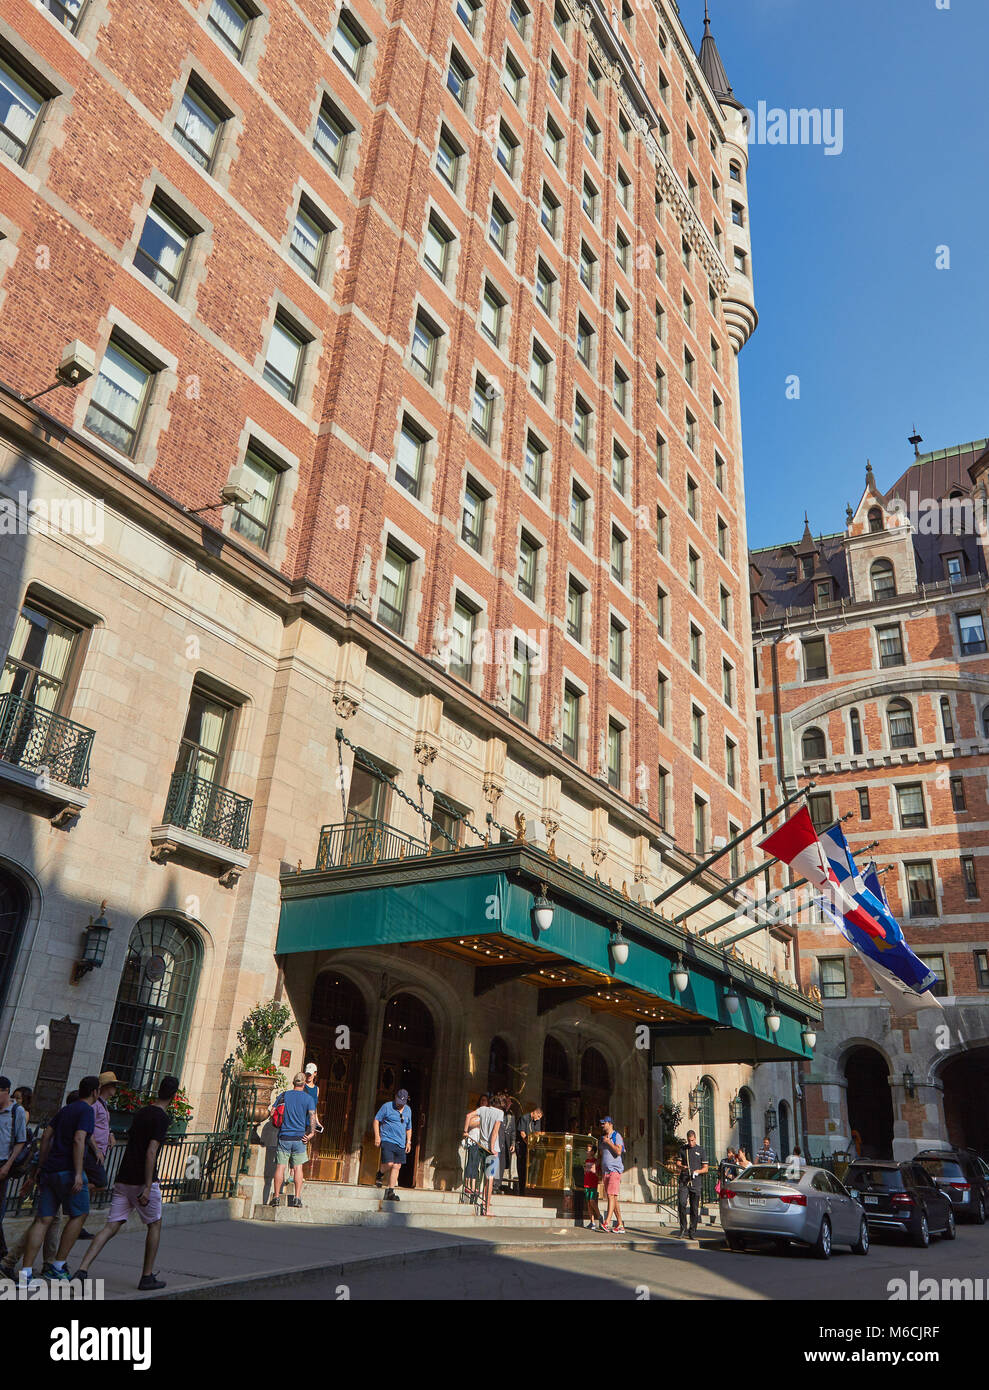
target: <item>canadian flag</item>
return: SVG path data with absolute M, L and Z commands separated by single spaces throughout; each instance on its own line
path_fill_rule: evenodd
M 813 887 L 827 894 L 837 913 L 869 936 L 885 939 L 886 933 L 882 925 L 843 889 L 830 865 L 824 848 L 819 840 L 807 808 L 802 808 L 759 845 L 766 853 L 788 864 Z

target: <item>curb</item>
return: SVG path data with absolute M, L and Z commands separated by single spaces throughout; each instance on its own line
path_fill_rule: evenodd
M 173 1301 L 206 1300 L 257 1287 L 283 1286 L 373 1270 L 386 1265 L 390 1268 L 418 1264 L 429 1259 L 455 1259 L 480 1253 L 495 1255 L 516 1255 L 531 1251 L 541 1252 L 559 1250 L 571 1252 L 581 1248 L 588 1250 L 601 1248 L 601 1244 L 588 1241 L 585 1247 L 577 1247 L 571 1238 L 527 1242 L 505 1241 L 481 1244 L 457 1238 L 446 1244 L 420 1249 L 371 1255 L 307 1265 L 272 1272 L 264 1271 L 209 1282 L 184 1288 L 144 1294 L 137 1292 L 119 1295 L 106 1301 Z M 634 1251 L 657 1251 L 669 1237 L 646 1237 L 630 1235 L 627 1239 L 612 1237 L 604 1248 L 622 1248 Z

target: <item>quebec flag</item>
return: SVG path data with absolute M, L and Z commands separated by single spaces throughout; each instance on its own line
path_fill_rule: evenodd
M 891 910 L 874 865 L 870 866 L 865 877 L 860 874 L 840 825 L 836 825 L 819 837 L 832 869 L 843 888 L 866 912 L 884 927 L 885 938 L 877 938 L 860 931 L 847 915 L 838 924 L 846 938 L 853 946 L 897 1014 L 902 1015 L 918 1008 L 942 1006 L 927 992 L 938 978 L 910 949 Z

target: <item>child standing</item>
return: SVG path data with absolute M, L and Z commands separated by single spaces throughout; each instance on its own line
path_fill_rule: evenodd
M 585 1158 L 583 1172 L 584 1194 L 588 1212 L 591 1218 L 587 1225 L 587 1229 L 598 1231 L 603 1230 L 603 1223 L 597 1199 L 599 1176 L 597 1157 L 593 1150 L 589 1150 Z

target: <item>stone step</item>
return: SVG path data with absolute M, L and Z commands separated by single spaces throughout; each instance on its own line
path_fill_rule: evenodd
M 254 1207 L 253 1219 L 281 1224 L 310 1224 L 324 1226 L 352 1226 L 393 1227 L 434 1230 L 466 1230 L 504 1227 L 546 1231 L 555 1235 L 577 1230 L 572 1224 L 558 1221 L 552 1213 L 542 1216 L 493 1215 L 487 1218 L 466 1214 L 471 1209 L 464 1207 L 465 1214 L 459 1218 L 451 1218 L 445 1211 L 441 1220 L 435 1208 L 423 1209 L 402 1203 L 400 1209 L 393 1209 L 391 1203 L 387 1210 L 325 1208 L 320 1210 L 307 1206 L 300 1208 L 275 1208 L 259 1206 Z
M 371 1187 L 343 1187 L 306 1183 L 303 1194 L 306 1204 L 321 1209 L 335 1208 L 342 1204 L 352 1209 L 358 1207 L 378 1207 L 383 1199 L 384 1190 Z M 466 1204 L 460 1202 L 460 1192 L 443 1192 L 424 1189 L 399 1189 L 401 1205 L 411 1201 L 436 1210 L 454 1210 Z M 525 1214 L 555 1213 L 556 1207 L 547 1205 L 539 1198 L 495 1194 L 493 1200 L 501 1209 Z M 287 1183 L 283 1189 L 282 1200 L 284 1205 L 286 1193 L 292 1193 L 292 1186 Z

